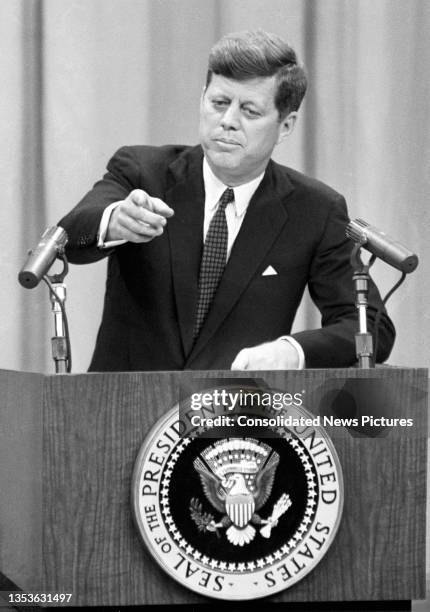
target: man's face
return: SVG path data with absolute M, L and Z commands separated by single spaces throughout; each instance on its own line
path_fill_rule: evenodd
M 280 120 L 274 101 L 276 85 L 275 77 L 259 77 L 239 82 L 213 73 L 212 78 L 201 99 L 200 114 L 200 140 L 208 162 L 213 172 L 221 181 L 230 186 L 236 186 L 251 180 L 263 172 L 276 145 L 292 131 L 297 113 L 290 113 L 284 120 Z

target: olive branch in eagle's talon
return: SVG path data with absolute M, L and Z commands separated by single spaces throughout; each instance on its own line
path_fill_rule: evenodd
M 218 538 L 221 537 L 219 533 L 212 514 L 202 511 L 202 505 L 200 501 L 196 498 L 192 498 L 190 502 L 190 513 L 192 520 L 196 523 L 197 527 L 200 532 L 215 532 Z

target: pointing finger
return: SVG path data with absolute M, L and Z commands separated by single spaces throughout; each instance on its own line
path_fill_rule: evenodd
M 150 198 L 152 205 L 152 210 L 166 218 L 171 218 L 174 214 L 174 210 L 170 207 L 162 200 L 158 198 L 152 197 Z
M 145 208 L 150 211 L 154 212 L 166 218 L 173 216 L 174 212 L 164 201 L 158 198 L 150 196 L 143 190 L 139 189 L 131 191 L 127 198 L 127 199 L 137 206 Z

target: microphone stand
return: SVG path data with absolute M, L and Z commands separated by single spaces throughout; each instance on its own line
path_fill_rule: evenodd
M 68 272 L 68 263 L 64 252 L 60 252 L 58 256 L 63 262 L 63 270 L 58 274 L 50 275 L 46 274 L 43 278 L 49 288 L 50 292 L 51 310 L 54 316 L 54 323 L 55 335 L 51 339 L 52 358 L 55 364 L 55 373 L 58 374 L 66 373 L 71 371 L 71 358 L 67 319 L 65 309 L 66 293 L 66 287 L 64 280 Z
M 355 345 L 359 368 L 368 369 L 374 367 L 373 352 L 373 338 L 367 327 L 368 288 L 370 279 L 369 270 L 377 257 L 373 254 L 367 264 L 364 264 L 361 259 L 360 254 L 361 245 L 356 243 L 351 254 L 351 263 L 354 270 L 353 279 L 356 297 L 355 302 L 358 311 L 359 319 L 359 330 L 355 335 Z

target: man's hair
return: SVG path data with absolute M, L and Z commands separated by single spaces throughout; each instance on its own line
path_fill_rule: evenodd
M 212 73 L 240 81 L 261 77 L 267 77 L 276 76 L 277 86 L 274 103 L 282 120 L 289 112 L 298 110 L 306 91 L 307 80 L 304 68 L 299 62 L 295 51 L 279 36 L 260 30 L 248 31 L 228 34 L 219 40 L 212 48 L 209 57 L 206 87 L 211 83 Z

